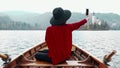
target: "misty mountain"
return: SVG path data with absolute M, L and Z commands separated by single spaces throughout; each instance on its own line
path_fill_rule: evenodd
M 107 21 L 109 24 L 115 23 L 120 24 L 120 15 L 112 13 L 96 13 L 95 15 L 98 19 Z
M 30 24 L 34 23 L 32 24 L 37 23 L 39 22 L 37 22 L 39 14 L 35 13 L 26 12 L 20 11 L 7 11 L 9 12 L 4 12 L 0 13 L 0 17 L 1 15 L 4 16 L 2 15 L 8 16 L 14 21 L 18 21 L 25 22 Z
M 52 13 L 48 12 L 42 14 L 34 13 L 26 12 L 16 11 L 18 12 L 15 11 L 13 12 L 4 12 L 0 13 L 0 16 L 8 16 L 11 20 L 12 21 L 23 22 L 29 24 L 33 26 L 38 25 L 38 27 L 42 28 L 40 29 L 45 29 L 51 24 L 49 22 L 52 16 Z M 120 15 L 112 13 L 96 13 L 94 14 L 98 19 L 106 21 L 109 25 L 117 24 L 115 25 L 118 26 L 119 25 L 120 27 Z M 85 18 L 85 15 L 81 13 L 79 13 L 73 12 L 71 18 L 66 22 L 69 23 L 73 23 L 79 21 L 80 21 L 80 20 Z M 90 24 L 91 22 L 91 18 L 89 22 Z

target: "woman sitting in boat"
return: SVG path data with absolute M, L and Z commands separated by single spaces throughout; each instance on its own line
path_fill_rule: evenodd
M 71 12 L 68 10 L 64 10 L 60 7 L 58 7 L 54 9 L 53 12 L 53 16 L 50 21 L 51 26 L 48 27 L 46 31 L 46 35 L 45 40 L 48 46 L 48 50 L 41 51 L 36 53 L 35 56 L 36 60 L 45 61 L 49 62 L 53 64 L 58 64 L 63 62 L 68 59 L 71 53 L 72 43 L 72 31 L 77 29 L 81 26 L 85 24 L 89 19 L 89 15 L 84 19 L 78 22 L 76 22 L 72 24 L 66 24 L 66 22 L 71 16 Z

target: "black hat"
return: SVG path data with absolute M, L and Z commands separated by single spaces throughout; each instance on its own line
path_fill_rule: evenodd
M 56 8 L 53 10 L 53 16 L 50 21 L 50 24 L 54 26 L 58 25 L 62 25 L 66 23 L 66 21 L 70 18 L 71 14 L 72 13 L 68 10 L 64 10 L 60 7 Z

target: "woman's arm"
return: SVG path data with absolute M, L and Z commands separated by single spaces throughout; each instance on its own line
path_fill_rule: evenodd
M 73 30 L 79 29 L 78 28 L 86 23 L 87 23 L 88 19 L 89 21 L 90 16 L 88 15 L 86 18 L 78 22 L 72 23 L 74 24 L 68 24 L 70 25 L 70 29 Z

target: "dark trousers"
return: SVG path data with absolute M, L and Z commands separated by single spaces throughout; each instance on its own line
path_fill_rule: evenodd
M 48 50 L 44 50 L 42 51 L 38 51 L 35 55 L 36 60 L 49 62 L 52 63 L 51 59 L 52 58 L 48 57 Z

